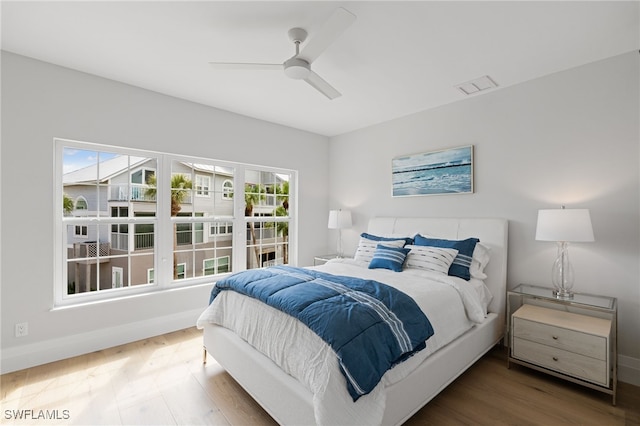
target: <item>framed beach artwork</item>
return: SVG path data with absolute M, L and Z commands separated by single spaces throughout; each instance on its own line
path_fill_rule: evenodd
M 396 157 L 392 159 L 392 196 L 396 197 L 405 196 L 447 194 L 460 194 L 473 193 L 473 145 L 465 146 Z

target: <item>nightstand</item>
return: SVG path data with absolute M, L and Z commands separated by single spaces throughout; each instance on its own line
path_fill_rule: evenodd
M 328 261 L 334 259 L 339 258 L 339 254 L 327 254 L 323 255 L 318 255 L 314 257 L 314 266 L 322 265 L 326 263 Z
M 507 293 L 508 367 L 513 363 L 529 367 L 611 395 L 613 406 L 616 402 L 617 379 L 617 298 L 575 292 L 573 299 L 559 299 L 553 295 L 553 289 L 532 285 L 522 284 Z

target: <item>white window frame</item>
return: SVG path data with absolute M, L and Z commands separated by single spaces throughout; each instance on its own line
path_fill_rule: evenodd
M 179 280 L 183 280 L 187 278 L 187 264 L 185 263 L 177 263 L 176 265 L 176 269 L 178 269 L 181 267 L 182 267 L 182 271 L 181 273 L 176 271 L 176 279 Z M 182 277 L 179 275 L 183 275 Z
M 230 256 L 221 256 L 219 257 L 213 258 L 203 259 L 202 264 L 202 268 L 203 276 L 208 276 L 215 275 L 219 274 L 218 270 L 219 268 L 219 264 L 221 259 L 227 259 L 226 265 L 230 265 Z M 214 263 L 213 268 L 215 273 L 207 275 L 205 273 L 206 269 L 206 262 L 209 261 L 213 261 Z
M 210 223 L 208 227 L 209 231 L 208 235 L 209 237 L 224 236 L 231 234 L 232 232 L 228 232 L 229 228 L 233 229 L 233 221 L 225 221 L 223 222 L 216 222 Z M 225 232 L 220 232 L 221 227 L 225 229 Z
M 226 200 L 233 200 L 234 185 L 232 180 L 229 179 L 225 179 L 222 183 L 222 198 Z
M 87 239 L 88 239 L 88 226 L 86 225 L 75 225 L 74 228 L 74 237 L 78 238 Z M 77 233 L 78 229 L 80 229 L 81 233 Z M 86 232 L 82 233 L 82 231 L 83 230 Z
M 289 264 L 297 265 L 297 171 L 266 166 L 259 166 L 233 162 L 112 146 L 54 138 L 54 178 L 55 184 L 54 217 L 54 307 L 67 306 L 105 300 L 111 300 L 136 294 L 143 294 L 199 285 L 210 285 L 212 276 L 207 276 L 177 280 L 173 280 L 173 261 L 164 262 L 160 259 L 173 259 L 173 227 L 176 222 L 210 222 L 198 216 L 186 218 L 173 218 L 170 214 L 170 189 L 168 183 L 171 178 L 171 165 L 173 161 L 214 164 L 233 170 L 233 182 L 234 196 L 229 198 L 234 202 L 232 217 L 219 217 L 211 220 L 232 223 L 232 234 L 230 271 L 235 272 L 245 270 L 247 266 L 246 249 L 247 245 L 246 236 L 247 223 L 263 219 L 258 217 L 248 218 L 244 217 L 244 192 L 245 170 L 281 173 L 291 176 L 289 190 L 290 196 L 288 217 L 275 219 L 289 221 Z M 155 171 L 158 182 L 156 198 L 156 217 L 136 217 L 130 208 L 128 217 L 111 218 L 110 206 L 105 214 L 98 213 L 98 208 L 93 215 L 67 216 L 63 215 L 63 153 L 65 148 L 153 158 L 157 159 L 157 167 Z M 69 243 L 68 227 L 77 225 L 94 226 L 121 224 L 128 224 L 131 236 L 136 223 L 150 223 L 154 224 L 155 238 L 153 257 L 154 282 L 129 286 L 113 290 L 67 294 L 67 273 L 68 267 L 66 256 Z M 123 281 L 130 283 L 132 279 L 123 276 Z M 132 274 L 130 269 L 127 274 Z
M 209 258 L 207 259 L 203 259 L 202 263 L 202 267 L 203 275 L 210 276 L 210 275 L 214 275 L 216 274 L 217 264 L 217 258 Z M 206 274 L 207 266 L 206 268 L 206 263 L 212 261 L 214 262 L 213 267 L 213 274 Z
M 140 167 L 136 169 L 135 169 L 130 172 L 129 183 L 139 185 L 145 185 L 147 180 L 147 173 L 150 172 L 155 175 L 156 174 L 156 170 L 152 168 L 146 167 Z M 142 173 L 142 182 L 140 183 L 134 183 L 133 180 L 133 175 L 139 171 Z
M 121 288 L 123 287 L 123 283 L 124 269 L 121 267 L 112 267 L 112 288 Z M 113 279 L 117 276 L 121 279 L 117 282 Z
M 207 198 L 211 196 L 212 190 L 211 184 L 212 180 L 212 177 L 207 175 L 196 173 L 195 176 L 195 183 L 194 188 L 196 197 L 200 197 Z M 203 180 L 207 182 L 206 186 L 203 182 Z
M 84 210 L 84 211 L 88 210 L 88 203 L 85 197 L 83 196 L 78 196 L 75 201 L 74 206 L 74 210 Z M 83 204 L 87 207 L 85 208 L 78 208 L 78 204 L 81 201 L 85 203 Z

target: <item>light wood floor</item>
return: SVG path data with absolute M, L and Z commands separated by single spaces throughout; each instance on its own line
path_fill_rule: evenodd
M 202 337 L 200 331 L 192 328 L 73 358 L 0 376 L 1 403 L 0 424 L 67 424 L 186 425 L 199 424 L 222 425 L 271 425 L 276 424 L 211 357 L 203 367 L 202 360 Z M 507 369 L 503 349 L 496 348 L 481 360 L 408 421 L 407 425 L 545 425 L 572 424 L 595 425 L 640 425 L 640 388 L 624 384 L 619 387 L 618 406 L 612 406 L 608 395 L 569 383 L 517 366 Z M 31 409 L 31 418 L 17 422 L 13 416 Z M 53 415 L 61 419 L 38 420 L 38 415 Z

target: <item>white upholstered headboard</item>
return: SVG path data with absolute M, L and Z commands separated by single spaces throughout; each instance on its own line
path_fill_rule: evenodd
M 377 235 L 395 235 L 412 236 L 418 233 L 429 236 L 445 239 L 459 240 L 474 237 L 478 238 L 485 245 L 491 248 L 491 259 L 485 270 L 487 277 L 485 283 L 493 294 L 493 298 L 489 306 L 489 311 L 497 314 L 504 323 L 506 306 L 508 223 L 507 219 L 493 218 L 440 218 L 376 217 L 369 220 L 368 232 Z

